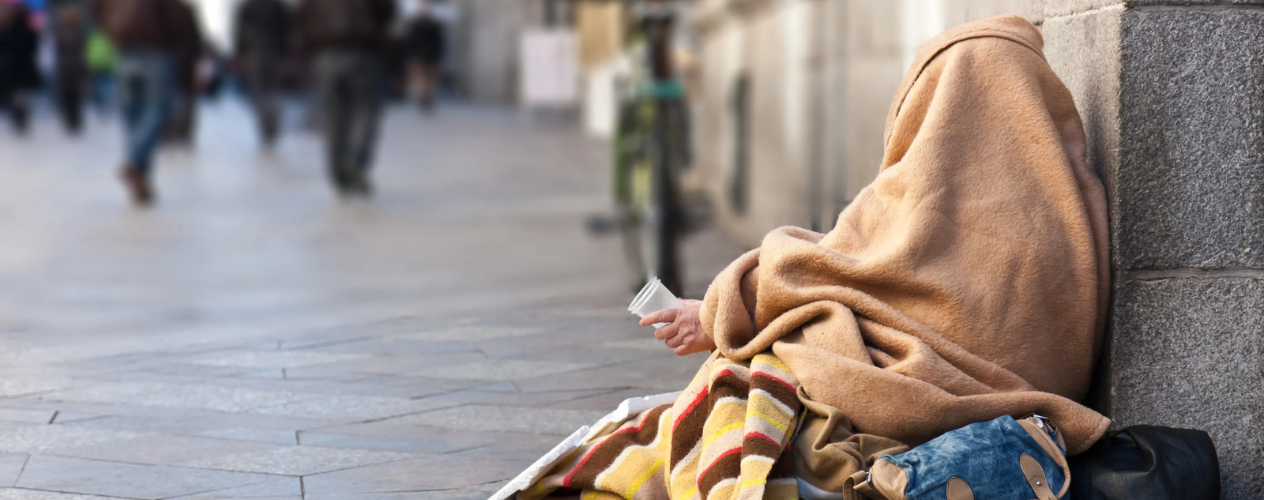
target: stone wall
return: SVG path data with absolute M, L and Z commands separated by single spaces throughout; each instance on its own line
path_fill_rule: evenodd
M 1095 403 L 1114 419 L 1116 428 L 1141 423 L 1206 429 L 1213 436 L 1221 459 L 1224 499 L 1264 498 L 1264 351 L 1264 270 L 1264 9 L 1246 2 L 1081 1 L 1049 3 L 1044 26 L 1051 62 L 1073 91 L 1091 139 L 1090 157 L 1107 186 L 1111 212 L 1114 293 L 1110 335 Z

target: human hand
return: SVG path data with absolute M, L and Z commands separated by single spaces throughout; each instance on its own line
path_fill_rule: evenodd
M 643 326 L 648 326 L 658 323 L 670 323 L 654 331 L 655 339 L 664 340 L 667 347 L 673 348 L 676 355 L 684 356 L 703 351 L 713 350 L 717 347 L 712 340 L 706 334 L 702 327 L 699 315 L 702 302 L 697 300 L 684 300 L 682 307 L 658 311 L 645 316 L 639 323 Z

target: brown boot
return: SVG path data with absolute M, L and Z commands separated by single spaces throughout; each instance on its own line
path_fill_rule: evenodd
M 153 193 L 148 178 L 129 166 L 125 165 L 120 170 L 120 177 L 134 204 L 140 207 L 147 207 L 153 204 Z

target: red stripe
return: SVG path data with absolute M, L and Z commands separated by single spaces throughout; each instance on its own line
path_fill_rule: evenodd
M 780 384 L 784 386 L 792 392 L 796 392 L 796 389 L 788 383 L 776 377 L 760 372 L 756 372 L 751 376 L 759 376 L 771 380 L 775 381 Z
M 640 432 L 648 421 L 649 411 L 641 415 L 641 422 L 635 427 L 630 427 L 618 430 L 605 437 L 599 445 L 592 447 L 589 451 L 574 469 L 563 479 L 563 485 L 570 488 L 574 474 L 581 470 L 586 463 L 595 453 L 598 449 L 612 438 L 625 433 L 631 433 Z
M 742 377 L 734 372 L 729 368 L 725 368 L 715 373 L 711 378 L 712 381 L 716 380 L 726 373 L 744 382 L 750 383 L 748 379 Z
M 687 407 L 685 411 L 678 415 L 673 424 L 673 431 L 678 427 L 681 421 L 688 415 L 692 413 L 703 400 L 708 396 L 709 392 L 708 387 L 703 387 L 699 394 L 691 404 Z
M 778 441 L 774 440 L 768 436 L 763 434 L 759 432 L 752 432 L 745 435 L 744 438 L 761 438 L 768 441 L 776 446 L 781 447 L 782 445 Z
M 699 481 L 706 476 L 707 472 L 722 459 L 727 456 L 741 453 L 741 447 L 735 447 L 717 456 L 701 473 L 696 476 L 696 481 Z M 696 486 L 702 486 L 699 482 Z

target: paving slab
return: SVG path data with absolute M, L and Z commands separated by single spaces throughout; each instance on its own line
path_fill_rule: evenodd
M 573 410 L 569 409 L 473 405 L 467 405 L 448 409 L 406 416 L 393 419 L 394 423 L 448 427 L 459 429 L 546 434 L 565 436 L 570 434 L 580 427 L 595 422 L 610 411 Z
M 410 459 L 415 456 L 407 453 L 306 446 L 291 446 L 274 448 L 262 451 L 244 453 L 187 461 L 180 464 L 189 467 L 281 475 L 302 476 L 358 467 L 366 465 Z
M 264 482 L 272 478 L 265 475 L 179 467 L 152 466 L 41 455 L 31 457 L 16 486 L 22 488 L 84 494 L 146 499 L 160 499 Z
M 174 497 L 175 499 L 188 500 L 238 499 L 248 498 L 253 499 L 302 499 L 302 486 L 301 479 L 297 477 L 276 477 L 257 483 L 182 496 Z
M 318 137 L 290 132 L 271 154 L 260 154 L 245 107 L 232 100 L 204 107 L 196 150 L 163 152 L 155 172 L 161 202 L 150 211 L 129 208 L 112 173 L 121 134 L 113 120 L 91 121 L 83 137 L 68 139 L 47 114 L 38 115 L 31 135 L 21 140 L 0 130 L 0 212 L 6 240 L 0 247 L 0 499 L 72 500 L 89 498 L 482 500 L 568 434 L 610 411 L 625 396 L 678 390 L 689 381 L 703 357 L 676 358 L 623 310 L 632 295 L 624 281 L 619 240 L 585 233 L 589 216 L 608 212 L 607 146 L 585 139 L 575 126 L 533 126 L 507 110 L 454 105 L 431 119 L 403 109 L 388 112 L 374 174 L 378 191 L 372 200 L 339 201 L 326 186 Z M 714 232 L 691 236 L 684 250 L 689 296 L 699 297 L 710 277 L 743 251 Z
M 125 497 L 111 497 L 92 495 L 85 495 L 37 490 L 18 488 L 0 488 L 0 500 L 98 500 L 123 498 Z
M 276 448 L 277 446 L 257 442 L 176 435 L 151 435 L 132 439 L 66 448 L 60 448 L 54 451 L 56 455 L 100 460 L 152 465 L 169 465 L 201 459 L 212 459 L 226 455 L 260 451 Z

